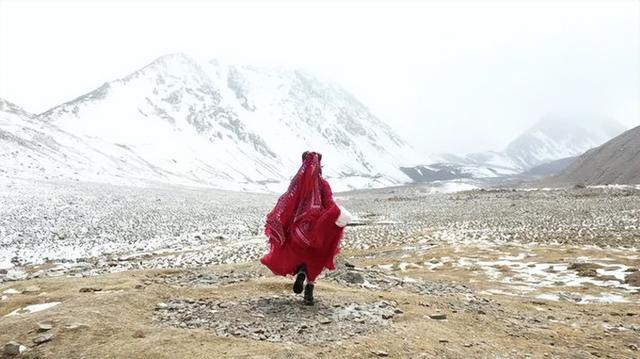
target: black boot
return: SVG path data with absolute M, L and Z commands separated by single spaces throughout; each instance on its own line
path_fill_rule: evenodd
M 313 305 L 314 303 L 313 291 L 314 289 L 314 284 L 309 283 L 305 286 L 304 291 L 304 304 L 307 305 Z
M 306 270 L 304 266 L 301 266 L 298 270 L 298 271 L 293 287 L 293 292 L 297 294 L 298 294 L 302 293 L 303 289 L 304 282 L 306 278 Z

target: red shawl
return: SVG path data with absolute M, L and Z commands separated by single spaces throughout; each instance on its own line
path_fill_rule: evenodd
M 275 207 L 267 216 L 265 231 L 271 245 L 271 251 L 260 260 L 275 273 L 280 275 L 293 274 L 300 265 L 306 265 L 309 279 L 313 280 L 324 268 L 334 269 L 333 260 L 338 251 L 338 247 L 343 230 L 334 223 L 340 212 L 333 199 L 329 184 L 321 176 L 321 155 L 314 152 L 309 152 L 304 155 L 303 163 L 291 182 L 287 191 L 279 198 Z

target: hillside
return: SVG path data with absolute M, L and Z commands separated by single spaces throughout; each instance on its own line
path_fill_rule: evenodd
M 32 115 L 13 105 L 4 105 L 0 112 L 5 137 L 0 155 L 9 161 L 10 175 L 15 177 L 45 179 L 62 178 L 113 183 L 130 183 L 153 182 L 202 186 L 238 190 L 265 190 L 283 187 L 298 167 L 301 152 L 311 149 L 323 153 L 326 175 L 338 189 L 376 187 L 405 183 L 410 180 L 399 168 L 410 160 L 413 151 L 390 127 L 376 117 L 358 100 L 339 86 L 321 81 L 304 71 L 227 65 L 214 61 L 200 63 L 182 54 L 165 55 L 127 76 L 104 84 L 93 91 L 38 115 Z M 38 131 L 38 136 L 45 137 L 56 143 L 47 155 L 27 155 L 32 171 L 24 166 L 24 161 L 11 154 L 32 140 L 34 135 L 16 131 L 27 123 Z
M 582 183 L 591 185 L 614 184 L 640 184 L 640 126 L 629 130 L 600 146 L 590 150 L 578 158 L 564 171 L 559 175 L 553 179 L 553 181 Z

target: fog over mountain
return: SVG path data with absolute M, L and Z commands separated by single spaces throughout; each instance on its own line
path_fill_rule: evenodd
M 625 127 L 611 119 L 587 116 L 571 118 L 562 118 L 547 116 L 508 145 L 504 152 L 517 165 L 526 169 L 551 161 L 578 155 L 589 149 L 599 145 L 623 132 Z
M 520 134 L 545 116 L 568 118 L 599 117 L 614 119 L 628 128 L 640 125 L 640 31 L 640 4 L 636 1 L 477 1 L 375 1 L 364 4 L 360 1 L 200 1 L 163 1 L 152 6 L 145 0 L 130 0 L 125 12 L 119 2 L 99 0 L 73 2 L 73 12 L 53 1 L 21 0 L 0 0 L 0 96 L 33 113 L 40 113 L 146 65 L 153 59 L 169 53 L 182 52 L 202 64 L 214 58 L 230 64 L 305 70 L 321 81 L 339 83 L 425 156 L 439 151 L 463 156 L 472 152 L 501 151 Z
M 629 1 L 577 3 L 573 1 L 449 2 L 378 1 L 363 6 L 358 1 L 330 2 L 286 2 L 286 7 L 267 2 L 238 2 L 164 1 L 156 6 L 133 0 L 126 6 L 109 1 L 73 2 L 73 11 L 52 1 L 0 1 L 0 97 L 20 108 L 2 116 L 8 125 L 2 128 L 6 136 L 36 145 L 41 135 L 59 144 L 59 153 L 46 155 L 63 164 L 50 167 L 41 150 L 5 166 L 50 178 L 60 166 L 58 176 L 81 179 L 112 177 L 122 181 L 159 181 L 243 189 L 281 187 L 298 164 L 300 151 L 312 148 L 325 153 L 326 173 L 342 189 L 451 178 L 478 178 L 512 176 L 563 158 L 577 156 L 638 124 L 640 89 L 640 3 Z M 31 169 L 22 168 L 19 163 L 31 163 Z M 187 55 L 164 57 L 177 52 Z

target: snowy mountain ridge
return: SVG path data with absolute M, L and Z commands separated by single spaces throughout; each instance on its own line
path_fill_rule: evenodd
M 15 129 L 26 123 L 58 144 L 44 155 L 31 153 L 23 148 L 22 154 L 15 154 L 17 145 L 2 138 L 4 160 L 13 162 L 6 174 L 17 177 L 58 178 L 125 183 L 146 181 L 204 186 L 238 190 L 280 190 L 299 166 L 301 152 L 311 149 L 323 153 L 326 175 L 340 189 L 376 187 L 409 182 L 399 167 L 411 162 L 412 148 L 350 94 L 336 85 L 321 82 L 303 71 L 223 65 L 215 60 L 199 63 L 182 54 L 165 55 L 125 77 L 106 83 L 95 90 L 38 115 L 32 115 L 7 102 L 0 113 L 4 131 L 21 138 L 25 134 Z
M 502 151 L 491 151 L 472 153 L 465 156 L 460 156 L 449 154 L 440 154 L 440 162 L 432 162 L 427 165 L 403 168 L 404 172 L 416 182 L 427 182 L 445 179 L 454 179 L 485 178 L 509 176 L 525 173 L 531 169 L 563 159 L 562 163 L 566 166 L 570 163 L 570 159 L 582 154 L 589 149 L 597 147 L 624 131 L 624 127 L 615 121 L 605 118 L 595 117 L 568 118 L 547 116 L 543 118 L 515 139 Z
M 543 118 L 531 128 L 525 132 L 508 145 L 504 152 L 515 164 L 524 169 L 529 169 L 538 165 L 560 159 L 579 155 L 590 149 L 600 145 L 623 132 L 625 127 L 610 119 L 595 117 L 569 118 L 561 118 L 548 116 Z

